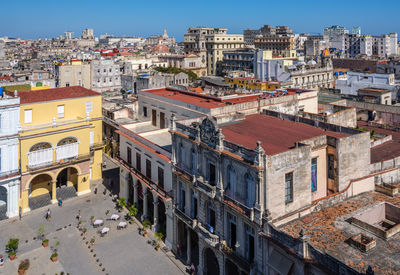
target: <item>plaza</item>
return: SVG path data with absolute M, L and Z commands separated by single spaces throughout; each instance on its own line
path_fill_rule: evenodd
M 186 272 L 186 267 L 181 263 L 161 244 L 161 250 L 157 252 L 149 240 L 154 240 L 153 232 L 149 232 L 149 237 L 143 237 L 139 232 L 140 223 L 130 222 L 125 229 L 117 229 L 119 222 L 124 220 L 124 209 L 120 214 L 116 208 L 108 189 L 104 195 L 105 186 L 99 185 L 97 195 L 93 192 L 87 195 L 70 199 L 64 202 L 62 208 L 55 204 L 45 208 L 36 209 L 24 215 L 21 221 L 17 218 L 5 220 L 0 223 L 0 252 L 5 260 L 4 266 L 0 267 L 0 274 L 17 274 L 18 266 L 21 260 L 30 259 L 29 274 L 77 274 L 181 274 Z M 9 260 L 5 251 L 5 246 L 10 238 L 19 238 L 19 247 L 17 253 L 17 258 L 13 261 Z M 45 236 L 49 241 L 49 245 L 46 249 L 38 238 L 38 229 L 42 224 L 46 230 Z M 94 229 L 90 217 L 104 220 L 104 225 Z M 58 262 L 51 262 L 50 256 L 57 242 Z M 87 233 L 83 234 L 78 228 L 78 210 L 81 215 L 81 228 L 87 228 Z M 111 230 L 102 238 L 98 232 L 105 226 Z M 122 217 L 116 221 L 109 219 L 113 213 Z M 48 208 L 51 212 L 51 217 L 49 221 L 44 218 Z M 94 245 L 89 244 L 92 237 L 96 238 Z

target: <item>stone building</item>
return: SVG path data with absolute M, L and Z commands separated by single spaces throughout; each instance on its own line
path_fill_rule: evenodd
M 369 134 L 347 128 L 327 124 L 323 124 L 307 119 L 300 121 L 293 116 L 266 110 L 264 114 L 249 115 L 239 121 L 230 121 L 218 126 L 217 121 L 209 117 L 179 122 L 172 118 L 170 126 L 172 136 L 173 196 L 175 201 L 174 238 L 173 250 L 182 249 L 188 263 L 196 263 L 199 274 L 271 274 L 282 273 L 281 267 L 275 258 L 282 254 L 275 255 L 279 250 L 279 238 L 263 246 L 264 235 L 269 237 L 274 224 L 281 224 L 297 218 L 297 212 L 310 206 L 312 202 L 343 191 L 353 179 L 369 176 L 370 148 Z M 296 274 L 308 274 L 304 270 L 304 263 L 299 266 L 289 259 L 286 274 L 291 270 Z M 317 273 L 323 273 L 318 265 L 311 264 L 310 269 Z M 295 272 L 299 268 L 303 271 L 299 273 Z M 352 147 L 356 141 L 357 147 Z
M 254 41 L 254 44 L 256 48 L 266 50 L 270 50 L 272 51 L 274 56 L 291 57 L 296 57 L 295 45 L 294 36 L 273 35 L 275 36 L 264 36 L 256 37 Z
M 227 34 L 227 28 L 216 28 L 194 27 L 189 27 L 184 36 L 184 50 L 187 54 L 191 52 L 199 53 L 203 57 L 205 55 L 207 66 L 207 75 L 221 75 L 222 69 L 220 62 L 223 58 L 223 52 L 229 50 L 241 48 L 244 46 L 243 35 L 237 34 Z
M 188 53 L 190 54 L 182 55 L 178 54 L 164 55 L 159 56 L 159 60 L 166 62 L 168 67 L 174 67 L 189 71 L 191 71 L 197 75 L 199 77 L 206 76 L 207 74 L 207 67 L 206 60 L 204 55 L 202 56 L 195 53 Z
M 92 89 L 96 91 L 101 92 L 112 91 L 121 89 L 121 72 L 120 65 L 111 60 L 100 59 L 102 60 L 95 60 L 91 61 L 92 84 Z

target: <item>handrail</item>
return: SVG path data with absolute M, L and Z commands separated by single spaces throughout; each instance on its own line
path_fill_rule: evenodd
M 121 158 L 115 155 L 114 159 L 120 163 L 138 178 L 142 181 L 151 189 L 152 189 L 158 193 L 163 197 L 166 199 L 171 199 L 171 191 L 166 191 L 151 179 L 144 175 L 140 171 L 133 167 L 131 165 Z
M 72 158 L 65 161 L 64 159 L 58 160 L 60 161 L 54 160 L 46 162 L 40 164 L 32 165 L 27 164 L 27 170 L 32 171 L 47 167 L 45 166 L 49 166 L 62 165 L 72 163 L 88 158 L 90 158 L 91 154 L 90 153 L 86 153 L 84 154 L 80 154 Z

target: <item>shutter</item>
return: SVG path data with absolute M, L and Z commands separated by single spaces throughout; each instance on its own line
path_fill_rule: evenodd
M 92 131 L 90 131 L 90 146 L 93 146 L 94 142 L 94 132 Z
M 31 123 L 32 121 L 32 110 L 25 110 L 24 113 L 24 123 Z

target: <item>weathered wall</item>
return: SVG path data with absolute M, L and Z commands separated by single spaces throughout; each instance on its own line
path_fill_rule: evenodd
M 336 144 L 338 159 L 338 181 L 339 191 L 344 190 L 348 185 L 351 180 L 361 178 L 369 175 L 370 171 L 370 134 L 367 132 L 338 139 Z
M 311 146 L 299 146 L 299 147 L 283 153 L 272 156 L 267 156 L 266 179 L 267 184 L 266 189 L 266 207 L 270 212 L 272 218 L 276 218 L 294 211 L 311 204 L 311 192 L 310 188 L 311 182 Z M 293 171 L 293 201 L 289 203 L 285 204 L 285 174 Z

